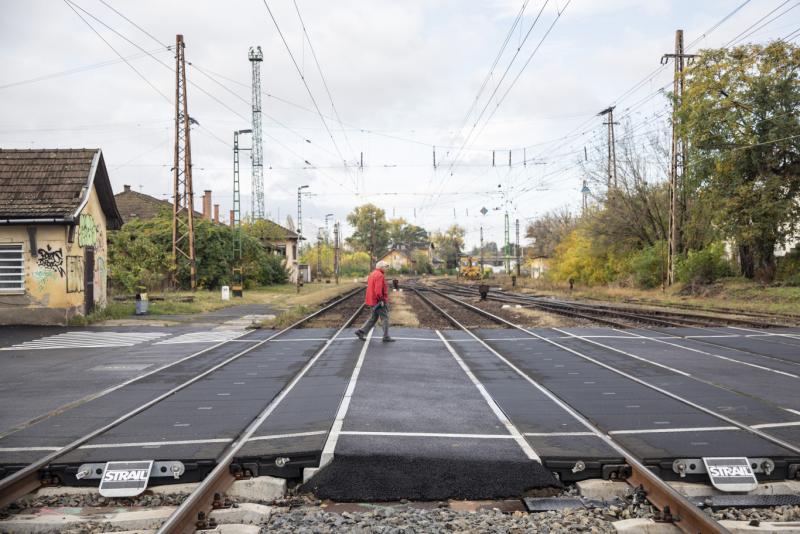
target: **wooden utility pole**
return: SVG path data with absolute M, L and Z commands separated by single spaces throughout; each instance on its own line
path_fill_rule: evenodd
M 188 264 L 191 290 L 195 291 L 197 271 L 194 240 L 194 216 L 190 131 L 191 118 L 188 113 L 187 93 L 183 35 L 178 34 L 176 38 L 176 56 L 175 133 L 173 177 L 174 178 L 173 199 L 172 265 L 172 284 L 177 287 L 178 283 L 178 271 L 181 265 Z
M 685 65 L 684 60 L 694 58 L 693 54 L 684 54 L 683 39 L 683 30 L 677 29 L 675 36 L 675 50 L 673 54 L 664 54 L 661 59 L 661 64 L 666 64 L 670 59 L 674 59 L 674 79 L 672 125 L 671 161 L 670 172 L 670 202 L 668 260 L 666 284 L 671 286 L 674 282 L 676 258 L 682 250 L 681 233 L 682 210 L 680 208 L 683 187 L 682 177 L 685 164 L 684 143 L 678 131 L 677 124 L 677 114 L 681 105 L 684 86 L 683 70 Z
M 616 124 L 613 119 L 613 111 L 616 106 L 611 106 L 598 113 L 598 116 L 602 116 L 607 115 L 607 122 L 603 123 L 608 126 L 607 140 L 608 148 L 607 179 L 607 188 L 610 190 L 617 187 L 617 168 L 616 161 L 615 140 L 614 125 Z

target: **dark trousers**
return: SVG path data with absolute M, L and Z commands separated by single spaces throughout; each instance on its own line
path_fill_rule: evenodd
M 386 304 L 379 306 L 372 306 L 370 316 L 363 326 L 359 330 L 364 333 L 368 333 L 370 329 L 374 327 L 380 317 L 383 328 L 383 337 L 385 338 L 389 337 L 389 321 L 388 308 Z

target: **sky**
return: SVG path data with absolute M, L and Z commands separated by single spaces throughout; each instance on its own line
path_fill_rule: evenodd
M 193 181 L 197 208 L 203 191 L 209 189 L 226 220 L 232 201 L 232 131 L 251 127 L 251 46 L 261 46 L 264 55 L 261 70 L 266 212 L 283 225 L 288 214 L 297 219 L 297 186 L 308 185 L 303 198 L 304 235 L 313 238 L 329 213 L 349 233 L 345 219 L 355 206 L 371 201 L 388 213 L 435 232 L 457 222 L 467 230 L 467 246 L 476 245 L 482 226 L 486 240 L 503 241 L 504 213 L 508 210 L 513 241 L 515 219 L 524 224 L 556 208 L 580 209 L 584 147 L 595 148 L 606 140 L 601 110 L 615 104 L 615 117 L 631 135 L 646 136 L 669 125 L 669 103 L 661 90 L 671 86 L 672 66 L 659 64 L 662 54 L 673 51 L 676 28 L 684 30 L 687 51 L 800 36 L 800 0 L 769 0 L 549 0 L 191 0 L 0 0 L 0 148 L 102 148 L 114 191 L 129 185 L 135 190 L 171 201 L 174 130 L 174 36 L 183 34 L 186 46 L 189 115 L 199 123 L 192 130 Z M 249 213 L 251 184 L 248 152 L 242 152 L 242 209 Z

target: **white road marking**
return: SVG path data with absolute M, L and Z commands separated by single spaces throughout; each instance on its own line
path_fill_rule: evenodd
M 580 436 L 592 436 L 597 437 L 597 434 L 595 432 L 577 431 L 571 432 L 544 432 L 540 433 L 532 432 L 528 432 L 524 433 L 525 436 L 532 437 L 557 437 Z
M 671 433 L 675 432 L 679 433 L 686 432 L 698 432 L 721 431 L 739 431 L 743 429 L 735 426 L 719 426 L 717 427 L 672 428 L 644 429 L 638 429 L 616 430 L 609 431 L 608 434 L 612 435 L 627 434 L 640 434 L 663 433 Z
M 368 347 L 371 341 L 374 328 L 369 331 L 353 371 L 344 396 L 340 404 L 334 421 L 322 451 L 319 467 L 321 469 L 330 463 L 333 459 L 335 448 L 342 430 L 343 422 L 349 408 L 349 406 L 365 357 Z
M 0 452 L 14 452 L 37 451 L 56 451 L 60 449 L 60 447 L 9 447 L 5 448 L 0 448 Z
M 214 330 L 210 331 L 193 332 L 187 333 L 155 343 L 157 345 L 196 343 L 217 343 L 231 340 L 241 335 L 241 330 Z
M 514 436 L 509 434 L 471 434 L 449 433 L 408 432 L 392 432 L 370 431 L 341 431 L 339 435 L 367 436 L 390 437 L 420 437 L 443 438 L 472 439 L 514 439 Z
M 230 438 L 214 438 L 210 439 L 183 440 L 173 441 L 134 442 L 124 443 L 96 444 L 89 444 L 78 447 L 80 449 L 92 449 L 115 448 L 138 447 L 156 447 L 178 445 L 191 445 L 198 444 L 221 443 L 228 443 L 234 440 Z
M 273 435 L 257 436 L 252 437 L 246 441 L 248 442 L 257 441 L 272 440 L 290 438 L 304 437 L 318 435 L 326 434 L 328 432 L 325 430 L 320 430 L 318 431 L 312 431 L 295 433 L 277 434 Z
M 625 355 L 635 359 L 676 373 L 686 377 L 691 377 L 692 375 L 669 366 L 641 357 L 618 348 L 612 347 L 585 337 L 574 334 L 554 327 L 553 330 L 560 332 L 574 339 L 583 340 L 596 345 Z
M 65 349 L 76 348 L 97 348 L 131 346 L 167 336 L 168 332 L 138 332 L 134 333 L 126 332 L 84 331 L 73 331 L 49 336 L 34 340 L 28 341 L 7 347 L 0 348 L 0 351 Z
M 755 368 L 761 370 L 778 374 L 794 378 L 800 378 L 800 375 L 795 374 L 778 370 L 768 367 L 739 360 L 718 354 L 709 352 L 694 348 L 685 346 L 667 341 L 648 337 L 637 334 L 633 334 L 635 337 L 649 340 L 679 348 L 685 350 L 709 356 L 730 362 Z
M 541 463 L 541 459 L 514 424 L 506 416 L 482 384 L 472 372 L 455 350 L 439 330 L 435 331 L 448 350 L 471 381 L 476 387 L 498 419 L 506 428 L 509 433 L 514 439 L 528 458 L 537 462 Z
M 794 422 L 789 422 L 769 423 L 750 425 L 754 428 L 774 428 L 785 427 L 800 426 L 800 421 L 796 421 Z

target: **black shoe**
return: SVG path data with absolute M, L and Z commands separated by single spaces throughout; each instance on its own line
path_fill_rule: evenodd
M 383 337 L 382 340 L 385 343 L 389 342 L 393 342 L 397 341 L 393 338 L 386 336 L 388 337 Z
M 356 336 L 362 341 L 366 341 L 366 337 L 363 331 L 357 330 L 355 333 Z

